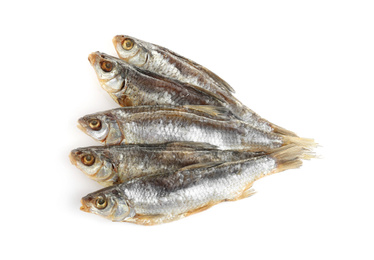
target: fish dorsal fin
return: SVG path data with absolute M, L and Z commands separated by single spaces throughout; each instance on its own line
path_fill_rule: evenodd
M 222 107 L 213 106 L 205 105 L 185 105 L 184 107 L 188 109 L 197 111 L 204 114 L 207 114 L 208 117 L 213 117 L 214 119 L 221 120 L 228 120 L 238 119 L 229 109 Z
M 172 55 L 178 58 L 192 66 L 197 69 L 197 70 L 202 71 L 208 75 L 222 90 L 229 92 L 235 93 L 235 90 L 225 81 L 217 75 L 208 69 L 199 64 L 176 53 L 166 48 L 157 45 L 157 46 L 161 51 L 170 53 Z
M 226 162 L 220 161 L 218 162 L 211 162 L 199 163 L 187 166 L 179 169 L 178 172 L 188 171 L 196 169 L 206 169 L 218 166 L 225 163 Z
M 173 150 L 175 149 L 179 149 L 184 148 L 182 149 L 197 150 L 207 150 L 218 149 L 218 147 L 214 145 L 209 144 L 209 143 L 191 142 L 169 142 L 171 143 L 166 143 L 166 147 L 169 149 Z
M 235 93 L 235 90 L 225 81 L 220 77 L 211 71 L 201 65 L 198 64 L 192 61 L 189 62 L 191 62 L 190 64 L 199 70 L 203 71 L 212 78 L 219 87 L 225 91 Z
M 178 82 L 186 88 L 190 88 L 193 89 L 198 92 L 202 93 L 202 94 L 210 96 L 221 102 L 226 102 L 225 100 L 220 97 L 216 94 L 208 90 L 202 88 L 198 86 L 183 82 Z
M 132 64 L 127 64 L 125 62 L 121 61 L 122 62 L 126 64 L 127 65 L 125 66 L 130 66 L 139 73 L 158 80 L 170 83 L 172 83 L 180 85 L 187 89 L 189 88 L 194 90 L 205 95 L 211 96 L 220 102 L 227 102 L 224 100 L 216 94 L 212 92 L 195 85 L 189 83 L 183 82 L 160 75 L 153 72 L 130 65 Z

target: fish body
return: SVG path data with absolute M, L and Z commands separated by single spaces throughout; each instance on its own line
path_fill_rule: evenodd
M 245 122 L 227 117 L 219 112 L 226 109 L 207 106 L 197 106 L 198 109 L 202 107 L 207 111 L 208 116 L 204 116 L 201 111 L 194 112 L 194 106 L 188 106 L 186 111 L 182 108 L 164 107 L 151 107 L 120 108 L 88 115 L 83 117 L 78 120 L 81 129 L 96 140 L 108 145 L 112 144 L 156 144 L 168 142 L 204 142 L 215 145 L 221 149 L 247 149 L 253 151 L 269 151 L 287 144 L 294 141 L 300 141 L 300 138 L 294 138 L 265 132 L 253 127 Z M 94 127 L 97 123 L 101 127 Z
M 286 135 L 296 136 L 296 134 L 272 123 L 262 118 L 253 111 L 244 105 L 231 93 L 233 90 L 229 84 L 207 69 L 200 65 L 163 47 L 131 37 L 122 35 L 114 37 L 113 42 L 119 57 L 128 63 L 141 68 L 177 81 L 187 83 L 208 91 L 224 101 L 224 106 L 231 110 L 234 114 L 253 126 L 266 132 L 274 132 Z M 126 43 L 131 43 L 127 47 Z
M 151 72 L 137 68 L 119 59 L 103 53 L 96 52 L 89 55 L 89 60 L 95 71 L 101 85 L 120 106 L 159 105 L 203 105 L 224 106 L 225 102 L 216 96 L 201 88 L 185 83 L 172 80 Z M 107 71 L 109 65 L 110 71 Z
M 216 147 L 209 144 L 201 143 L 177 143 L 169 143 L 153 145 L 139 145 L 99 146 L 89 147 L 74 149 L 70 154 L 70 158 L 73 164 L 83 171 L 87 176 L 105 186 L 122 183 L 131 179 L 144 176 L 154 175 L 167 172 L 174 172 L 180 168 L 193 164 L 220 161 L 230 161 L 250 158 L 265 154 L 262 152 L 253 152 L 233 150 L 220 150 Z
M 209 90 L 215 93 L 220 92 L 226 95 L 231 95 L 230 93 L 234 91 L 230 85 L 211 71 L 202 66 L 163 47 L 131 37 L 122 35 L 119 35 L 113 38 L 113 43 L 120 58 L 131 64 L 145 69 L 176 80 L 189 83 Z
M 289 169 L 298 168 L 301 164 L 300 157 L 303 153 L 302 149 L 296 146 L 282 147 L 272 154 L 231 162 L 214 162 L 189 166 L 183 168 L 173 173 L 167 173 L 137 178 L 121 184 L 109 187 L 90 194 L 82 198 L 82 210 L 102 216 L 114 221 L 122 221 L 145 225 L 159 224 L 176 220 L 204 210 L 223 201 L 232 201 L 244 198 L 253 194 L 252 185 L 255 181 L 267 175 Z

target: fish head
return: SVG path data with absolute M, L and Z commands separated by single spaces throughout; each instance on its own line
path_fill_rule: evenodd
M 116 171 L 117 167 L 115 161 L 113 161 L 107 156 L 105 148 L 101 147 L 88 147 L 84 148 L 78 148 L 71 151 L 69 156 L 71 163 L 83 172 L 90 178 L 106 186 L 112 185 L 113 183 L 117 181 L 118 176 L 116 175 Z
M 124 88 L 126 84 L 127 68 L 121 64 L 122 61 L 116 58 L 106 54 L 98 52 L 94 52 L 89 55 L 88 59 L 95 71 L 98 79 L 103 89 L 109 93 L 116 93 L 120 91 Z
M 135 213 L 134 209 L 130 206 L 125 196 L 117 186 L 111 186 L 95 192 L 89 194 L 81 199 L 82 205 L 80 209 L 83 211 L 95 214 L 104 217 L 113 221 L 123 221 L 129 217 L 134 217 Z
M 147 43 L 130 36 L 122 35 L 118 35 L 113 38 L 113 43 L 117 52 L 119 57 L 124 60 L 130 64 L 135 65 L 133 66 L 141 67 L 147 62 L 150 55 L 149 48 L 147 48 Z
M 87 115 L 83 117 L 78 120 L 78 126 L 81 130 L 94 139 L 102 143 L 114 145 L 115 144 L 119 144 L 124 139 L 118 123 L 114 116 L 109 113 L 100 112 L 93 114 Z

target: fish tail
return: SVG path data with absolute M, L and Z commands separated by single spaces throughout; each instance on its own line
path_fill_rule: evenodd
M 292 136 L 283 136 L 283 140 L 285 145 L 292 144 L 299 146 L 302 148 L 309 150 L 318 146 L 317 142 L 316 144 L 314 140 L 315 139 L 308 138 L 304 138 Z
M 286 161 L 278 164 L 278 166 L 276 172 L 280 172 L 291 169 L 295 169 L 301 167 L 302 165 L 302 161 L 299 159 L 294 159 L 296 160 Z
M 291 144 L 277 149 L 272 153 L 271 152 L 270 156 L 275 159 L 277 166 L 276 170 L 272 173 L 284 171 L 290 169 L 294 169 L 299 168 L 302 164 L 301 158 L 302 159 L 303 159 L 309 156 L 309 151 L 299 146 Z
M 301 159 L 306 160 L 310 160 L 316 158 L 320 158 L 320 157 L 316 155 L 317 154 L 312 151 L 308 149 L 304 149 L 305 151 L 302 157 L 301 158 Z

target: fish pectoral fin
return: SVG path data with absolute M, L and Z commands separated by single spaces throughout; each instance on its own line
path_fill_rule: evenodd
M 219 162 L 211 162 L 199 163 L 187 166 L 184 167 L 179 169 L 178 172 L 184 171 L 187 170 L 191 170 L 195 169 L 200 168 L 204 169 L 214 167 L 222 164 L 226 162 L 221 161 Z
M 162 220 L 162 216 L 160 215 L 144 215 L 136 214 L 134 217 L 126 219 L 126 220 L 124 221 L 129 222 L 142 225 L 154 225 L 163 223 Z
M 214 98 L 218 101 L 222 102 L 226 102 L 225 101 L 224 99 L 220 97 L 216 94 L 212 92 L 202 88 L 195 85 L 194 85 L 187 83 L 181 83 L 184 87 L 188 89 L 189 88 L 196 90 L 198 92 L 202 93 L 202 94 L 210 96 Z
M 199 111 L 200 113 L 204 113 L 208 115 L 208 117 L 212 117 L 217 120 L 222 120 L 229 121 L 235 119 L 239 119 L 234 115 L 233 115 L 231 111 L 228 109 L 224 107 L 213 106 L 207 105 L 185 105 L 184 107 L 189 109 Z
M 179 148 L 194 150 L 207 150 L 218 149 L 218 147 L 214 145 L 208 144 L 210 143 L 196 142 L 168 142 L 170 143 L 166 143 L 166 147 L 172 149 L 170 150 L 177 149 L 181 149 Z
M 148 226 L 161 224 L 166 223 L 180 219 L 184 217 L 184 215 L 178 215 L 174 216 L 170 215 L 144 215 L 138 214 L 133 217 L 129 218 L 126 219 L 125 222 L 136 223 L 134 224 L 144 225 Z

